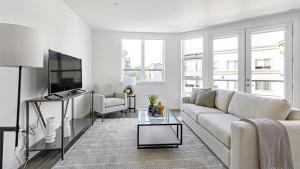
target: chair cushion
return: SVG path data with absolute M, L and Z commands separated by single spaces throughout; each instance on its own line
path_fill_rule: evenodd
M 240 120 L 241 119 L 237 117 L 230 114 L 199 114 L 197 120 L 198 123 L 208 131 L 221 142 L 229 148 L 231 147 L 231 122 Z
M 106 108 L 109 107 L 117 106 L 120 105 L 124 105 L 125 104 L 125 100 L 120 98 L 105 98 L 105 103 L 104 103 Z
M 231 115 L 232 114 L 241 118 L 249 119 L 250 118 L 259 119 L 266 118 L 264 119 L 279 120 L 285 120 L 287 117 L 290 111 L 290 106 L 288 102 L 284 99 L 269 98 L 240 92 L 236 92 L 233 97 L 229 105 L 228 111 Z
M 182 104 L 182 110 L 192 118 L 196 121 L 197 119 L 198 114 L 207 114 L 205 113 L 212 114 L 223 114 L 225 113 L 219 110 L 214 108 L 210 108 L 202 106 L 198 106 L 194 104 Z
M 231 100 L 235 92 L 236 91 L 224 90 L 220 89 L 216 89 L 215 103 L 215 107 L 222 111 L 227 113 L 228 111 L 228 107 Z

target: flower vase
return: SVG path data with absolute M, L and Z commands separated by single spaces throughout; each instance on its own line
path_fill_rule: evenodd
M 46 129 L 45 142 L 47 143 L 51 143 L 55 141 L 56 133 L 55 128 L 55 123 L 54 125 L 55 120 L 55 117 L 50 117 L 52 118 L 48 118 L 46 121 Z
M 150 115 L 154 115 L 156 112 L 156 106 L 154 104 L 150 104 L 148 108 L 148 111 Z

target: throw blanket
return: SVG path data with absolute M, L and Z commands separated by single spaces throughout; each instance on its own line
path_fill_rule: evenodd
M 286 129 L 280 122 L 271 120 L 263 119 L 242 119 L 242 121 L 246 121 L 254 125 L 257 131 L 257 138 L 259 157 L 260 169 L 294 169 L 292 159 L 290 147 L 288 134 Z

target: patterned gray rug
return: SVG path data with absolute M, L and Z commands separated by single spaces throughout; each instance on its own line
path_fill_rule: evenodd
M 183 145 L 178 148 L 150 149 L 137 149 L 136 142 L 137 119 L 124 118 L 119 119 L 105 119 L 104 123 L 99 120 L 95 122 L 93 126 L 75 143 L 65 155 L 65 161 L 60 161 L 52 168 L 57 169 L 65 168 L 63 169 L 226 169 L 225 165 L 192 133 L 188 127 L 184 126 L 183 129 Z

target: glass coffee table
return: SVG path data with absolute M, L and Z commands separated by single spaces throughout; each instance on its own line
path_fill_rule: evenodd
M 177 116 L 174 112 L 166 108 L 163 115 L 157 116 L 153 116 L 148 113 L 148 108 L 139 108 L 137 112 L 138 112 L 137 138 L 137 149 L 144 148 L 178 148 L 179 145 L 182 145 L 182 122 L 181 118 Z

